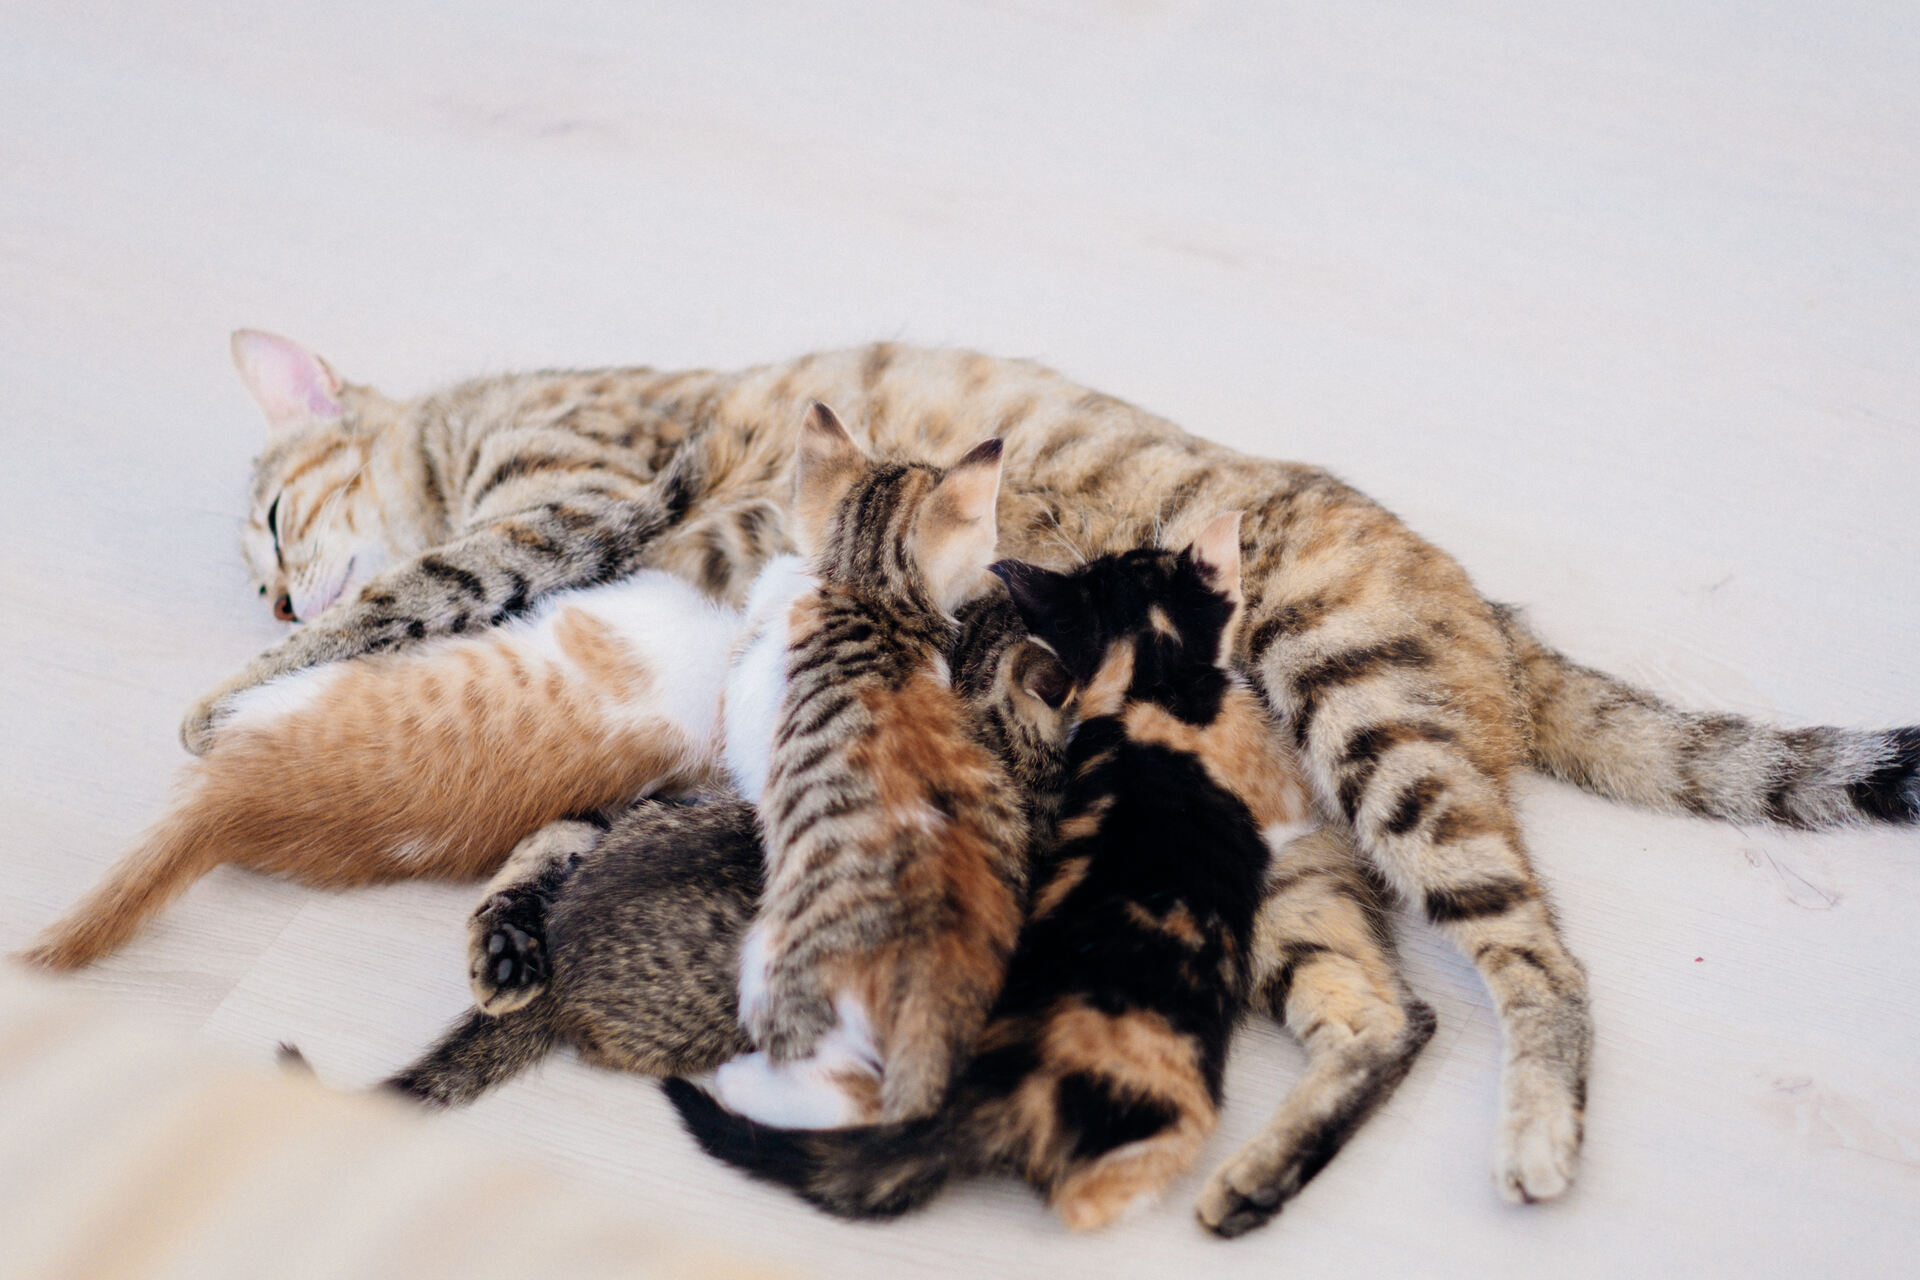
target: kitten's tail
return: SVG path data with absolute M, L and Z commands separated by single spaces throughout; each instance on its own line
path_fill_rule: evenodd
M 815 1130 L 782 1129 L 762 1124 L 724 1109 L 712 1096 L 677 1076 L 664 1081 L 664 1088 L 687 1129 L 705 1151 L 755 1177 L 787 1187 L 827 1212 L 850 1218 L 892 1218 L 925 1204 L 954 1176 L 971 1171 L 977 1155 L 961 1131 L 960 1111 L 951 1110 L 907 1121 L 854 1128 Z
M 474 1008 L 415 1062 L 385 1082 L 382 1087 L 404 1095 L 425 1106 L 438 1109 L 465 1104 L 543 1059 L 557 1042 L 548 1001 L 539 1000 L 496 1018 Z
M 1533 761 L 1540 770 L 1612 800 L 1742 823 L 1770 823 L 1800 828 L 1826 828 L 1864 822 L 1920 823 L 1920 725 L 1874 732 L 1831 727 L 1780 729 L 1733 715 L 1684 711 L 1605 673 L 1573 663 L 1535 638 L 1509 609 L 1500 614 L 1523 672 L 1534 732 Z
M 220 832 L 202 816 L 184 811 L 167 817 L 108 873 L 107 878 L 41 936 L 32 948 L 17 956 L 27 963 L 54 970 L 75 970 L 120 947 L 183 890 L 223 860 L 216 850 Z

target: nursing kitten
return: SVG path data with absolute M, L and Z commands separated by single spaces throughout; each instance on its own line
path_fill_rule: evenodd
M 764 559 L 785 549 L 791 426 L 815 399 L 837 404 L 878 456 L 949 460 L 989 434 L 1005 440 L 1000 552 L 1053 568 L 1150 542 L 1191 540 L 1206 512 L 1242 508 L 1247 620 L 1235 657 L 1263 694 L 1325 805 L 1338 808 L 1368 861 L 1461 946 L 1491 991 L 1507 1037 L 1495 1179 L 1510 1200 L 1550 1199 L 1569 1186 L 1580 1138 L 1589 1029 L 1584 972 L 1560 942 L 1510 800 L 1514 772 L 1533 767 L 1619 801 L 1731 820 L 1803 827 L 1920 820 L 1920 730 L 1776 729 L 1737 717 L 1687 712 L 1562 656 L 1533 637 L 1516 614 L 1483 601 L 1459 566 L 1360 493 L 1318 468 L 1248 457 L 1028 362 L 882 344 L 732 372 L 628 370 L 511 375 L 471 381 L 407 403 L 346 383 L 297 344 L 253 333 L 235 339 L 244 374 L 275 428 L 257 472 L 250 541 L 261 583 L 277 598 L 299 582 L 348 583 L 337 604 L 193 708 L 182 734 L 196 751 L 214 741 L 219 710 L 240 690 L 284 672 L 512 613 L 549 591 L 655 564 L 734 600 Z M 392 567 L 360 588 L 361 559 L 314 565 L 309 544 L 321 527 L 347 525 Z M 692 456 L 671 484 L 654 482 L 669 457 Z
M 695 806 L 643 800 L 606 827 L 563 819 L 522 842 L 475 914 L 471 953 L 477 1007 L 388 1085 L 433 1106 L 465 1103 L 566 1043 L 595 1063 L 656 1075 L 701 1073 L 750 1048 L 737 1015 L 738 953 L 762 891 L 764 854 L 754 805 L 734 797 L 708 797 Z M 1035 822 L 1044 825 L 1059 799 L 1068 723 L 1062 711 L 1071 682 L 1054 654 L 1032 641 L 1004 593 L 961 609 L 958 641 L 949 655 L 954 679 L 1013 778 Z
M 774 1123 L 828 1125 L 932 1111 L 984 1021 L 1020 924 L 1028 834 L 1026 816 L 1005 767 L 984 747 L 947 663 L 959 605 L 991 590 L 1000 445 L 989 440 L 948 468 L 870 462 L 830 411 L 816 404 L 802 430 L 796 467 L 795 533 L 819 583 L 794 601 L 786 622 L 784 692 L 770 730 L 765 789 L 759 804 L 767 845 L 767 890 L 741 959 L 741 1018 L 759 1050 L 722 1067 L 715 1085 L 732 1106 Z
M 653 788 L 714 781 L 718 770 L 720 689 L 737 616 L 672 575 L 650 570 L 618 584 L 558 594 L 510 622 L 475 634 L 284 675 L 233 700 L 214 748 L 189 767 L 184 798 L 90 895 L 47 931 L 23 958 L 51 969 L 75 969 L 116 948 L 193 881 L 220 864 L 231 864 L 332 888 L 412 878 L 468 878 L 494 870 L 522 837 L 561 816 L 622 804 Z
M 728 1112 L 681 1080 L 667 1087 L 691 1132 L 707 1150 L 843 1215 L 888 1216 L 917 1206 L 955 1174 L 1005 1168 L 1037 1186 L 1072 1228 L 1102 1226 L 1150 1199 L 1191 1163 L 1215 1121 L 1229 1037 L 1252 992 L 1255 920 L 1269 871 L 1271 846 L 1310 826 L 1311 800 L 1297 771 L 1268 730 L 1264 707 L 1229 668 L 1240 598 L 1237 514 L 1210 524 L 1186 553 L 1143 550 L 1099 559 L 1068 578 L 1016 563 L 998 566 L 1027 625 L 1055 649 L 1081 691 L 1056 842 L 1036 863 L 1034 900 L 987 1030 L 938 1115 L 904 1123 L 838 1131 L 780 1132 Z
M 389 1080 L 387 1086 L 434 1107 L 464 1104 L 568 1044 L 595 1065 L 653 1075 L 705 1072 L 751 1047 L 739 1024 L 736 995 L 738 951 L 763 885 L 763 854 L 754 807 L 735 796 L 714 796 L 692 804 L 646 799 L 635 804 L 603 830 L 588 822 L 556 822 L 525 841 L 515 858 L 546 863 L 546 878 L 517 886 L 514 917 L 497 912 L 487 933 L 476 932 L 478 960 L 515 966 L 518 998 L 493 1011 L 476 1006 L 419 1059 Z

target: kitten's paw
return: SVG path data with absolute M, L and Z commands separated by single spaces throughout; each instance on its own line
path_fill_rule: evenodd
M 1568 1098 L 1562 1105 L 1543 1106 L 1522 1114 L 1510 1115 L 1502 1126 L 1494 1173 L 1496 1185 L 1503 1198 L 1516 1205 L 1557 1199 L 1571 1187 L 1582 1137 L 1581 1110 Z
M 497 1017 L 523 1007 L 544 992 L 552 972 L 544 935 L 545 900 L 534 891 L 524 889 L 494 894 L 474 913 L 469 925 L 469 961 L 470 985 L 479 1009 Z
M 1209 1181 L 1196 1204 L 1196 1215 L 1204 1227 L 1225 1238 L 1236 1237 L 1267 1223 L 1297 1186 L 1287 1187 L 1288 1178 L 1274 1170 L 1270 1162 L 1241 1156 L 1217 1171 Z

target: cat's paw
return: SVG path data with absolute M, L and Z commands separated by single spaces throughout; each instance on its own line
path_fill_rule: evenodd
M 204 756 L 214 745 L 220 723 L 227 710 L 229 691 L 223 687 L 197 701 L 183 719 L 179 731 L 182 744 L 188 752 L 196 756 Z
M 1501 1128 L 1494 1172 L 1496 1186 L 1503 1198 L 1516 1205 L 1557 1199 L 1571 1187 L 1582 1137 L 1581 1111 L 1570 1097 L 1521 1112 L 1510 1113 Z
M 1196 1214 L 1202 1225 L 1219 1236 L 1232 1238 L 1265 1224 L 1274 1216 L 1291 1193 L 1297 1190 L 1297 1170 L 1291 1174 L 1275 1170 L 1270 1161 L 1251 1159 L 1242 1155 L 1217 1171 L 1209 1181 L 1196 1204 Z
M 528 887 L 492 894 L 474 914 L 469 923 L 469 970 L 471 987 L 477 1006 L 488 1015 L 499 1016 L 521 1008 L 545 991 L 552 970 L 544 934 L 546 899 Z

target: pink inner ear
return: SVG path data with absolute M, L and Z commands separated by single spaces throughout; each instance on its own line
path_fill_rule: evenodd
M 233 335 L 232 354 L 243 381 L 274 429 L 284 429 L 316 420 L 338 419 L 343 411 L 336 398 L 340 382 L 318 358 L 294 341 L 260 331 L 240 330 Z

